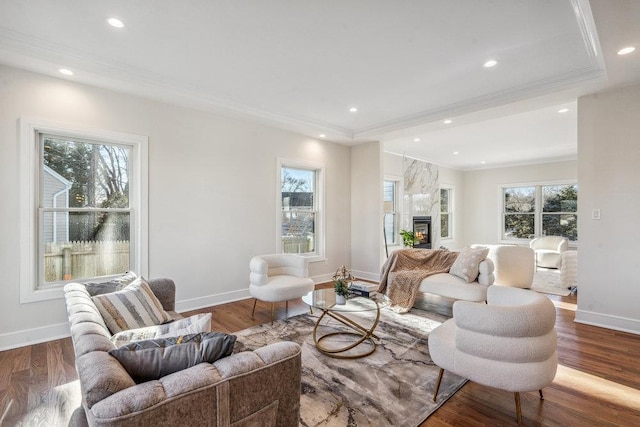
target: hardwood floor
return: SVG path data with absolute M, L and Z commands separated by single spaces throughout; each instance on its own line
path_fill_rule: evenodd
M 544 389 L 544 402 L 539 399 L 537 393 L 521 393 L 524 426 L 640 426 L 640 336 L 574 323 L 575 296 L 564 297 L 550 296 L 557 309 L 557 319 L 559 366 L 557 375 L 552 385 Z M 73 411 L 80 403 L 79 386 L 74 366 L 72 341 L 68 338 L 0 352 L 0 426 L 66 426 Z M 469 382 L 426 421 L 421 426 L 516 426 L 514 394 Z M 245 300 L 200 310 L 183 313 L 187 315 L 204 312 L 213 312 L 213 330 L 232 332 L 270 321 L 270 309 L 268 304 L 258 302 L 255 319 L 251 319 L 252 300 Z M 277 319 L 307 312 L 308 308 L 302 301 L 291 301 L 287 312 L 284 304 L 278 304 L 275 313 Z M 441 303 L 433 307 L 439 311 L 446 311 L 450 308 Z

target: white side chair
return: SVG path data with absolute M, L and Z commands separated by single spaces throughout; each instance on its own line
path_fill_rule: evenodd
M 536 257 L 536 264 L 538 267 L 553 268 L 560 268 L 562 261 L 561 254 L 568 249 L 568 241 L 566 238 L 559 236 L 544 236 L 533 239 L 530 243 L 530 247 L 535 251 Z
M 249 290 L 251 295 L 255 299 L 252 312 L 253 319 L 257 300 L 271 302 L 271 323 L 274 319 L 275 302 L 286 301 L 288 310 L 288 301 L 299 298 L 314 290 L 315 284 L 313 280 L 309 278 L 307 258 L 293 254 L 272 254 L 253 257 L 250 262 L 250 283 Z
M 434 363 L 441 368 L 432 398 L 435 402 L 443 373 L 446 370 L 483 385 L 514 392 L 518 424 L 522 426 L 522 416 L 519 393 L 538 390 L 542 400 L 542 389 L 553 381 L 557 368 L 557 334 L 555 328 L 556 312 L 553 303 L 545 296 L 534 291 L 510 287 L 490 286 L 487 291 L 487 304 L 467 301 L 456 301 L 453 306 L 453 318 L 440 325 L 429 334 L 428 340 L 429 352 Z

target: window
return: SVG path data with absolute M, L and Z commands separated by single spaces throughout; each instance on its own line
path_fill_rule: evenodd
M 397 193 L 398 181 L 389 180 L 385 180 L 383 189 L 384 215 L 384 230 L 386 242 L 389 245 L 397 244 L 397 235 L 398 231 L 397 224 L 397 220 L 398 216 L 397 211 Z
M 453 193 L 453 188 L 441 188 L 440 193 L 440 230 L 442 239 L 453 239 L 453 220 L 452 216 Z
M 146 194 L 146 137 L 108 132 L 77 131 L 39 122 L 21 120 L 21 191 L 23 215 L 22 233 L 26 244 L 23 248 L 21 283 L 21 302 L 28 302 L 61 297 L 63 285 L 71 281 L 86 281 L 114 276 L 130 270 L 142 275 L 147 275 L 146 220 L 147 203 L 143 202 L 142 193 Z
M 307 163 L 293 162 L 281 162 L 279 169 L 280 173 L 279 180 L 280 191 L 279 204 L 279 221 L 278 228 L 280 232 L 278 243 L 279 251 L 285 253 L 295 253 L 310 256 L 319 256 L 323 255 L 322 190 L 323 168 L 317 165 L 313 166 Z
M 563 236 L 573 241 L 577 241 L 577 204 L 578 190 L 577 185 L 553 185 L 542 187 L 542 200 L 543 204 L 542 213 L 542 234 L 552 236 Z
M 566 237 L 571 241 L 577 241 L 577 207 L 578 189 L 577 184 L 556 184 L 507 187 L 502 188 L 503 212 L 503 239 L 529 239 L 539 236 L 549 235 Z

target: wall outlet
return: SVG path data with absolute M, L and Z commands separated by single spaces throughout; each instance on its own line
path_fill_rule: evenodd
M 600 220 L 601 216 L 601 214 L 600 209 L 593 209 L 592 212 L 592 220 Z

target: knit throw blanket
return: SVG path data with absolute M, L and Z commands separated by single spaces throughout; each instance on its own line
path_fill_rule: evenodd
M 414 304 L 421 281 L 431 275 L 448 272 L 459 253 L 446 250 L 404 249 L 392 253 L 382 267 L 378 292 L 387 294 L 391 301 L 391 309 L 399 313 L 406 313 Z

